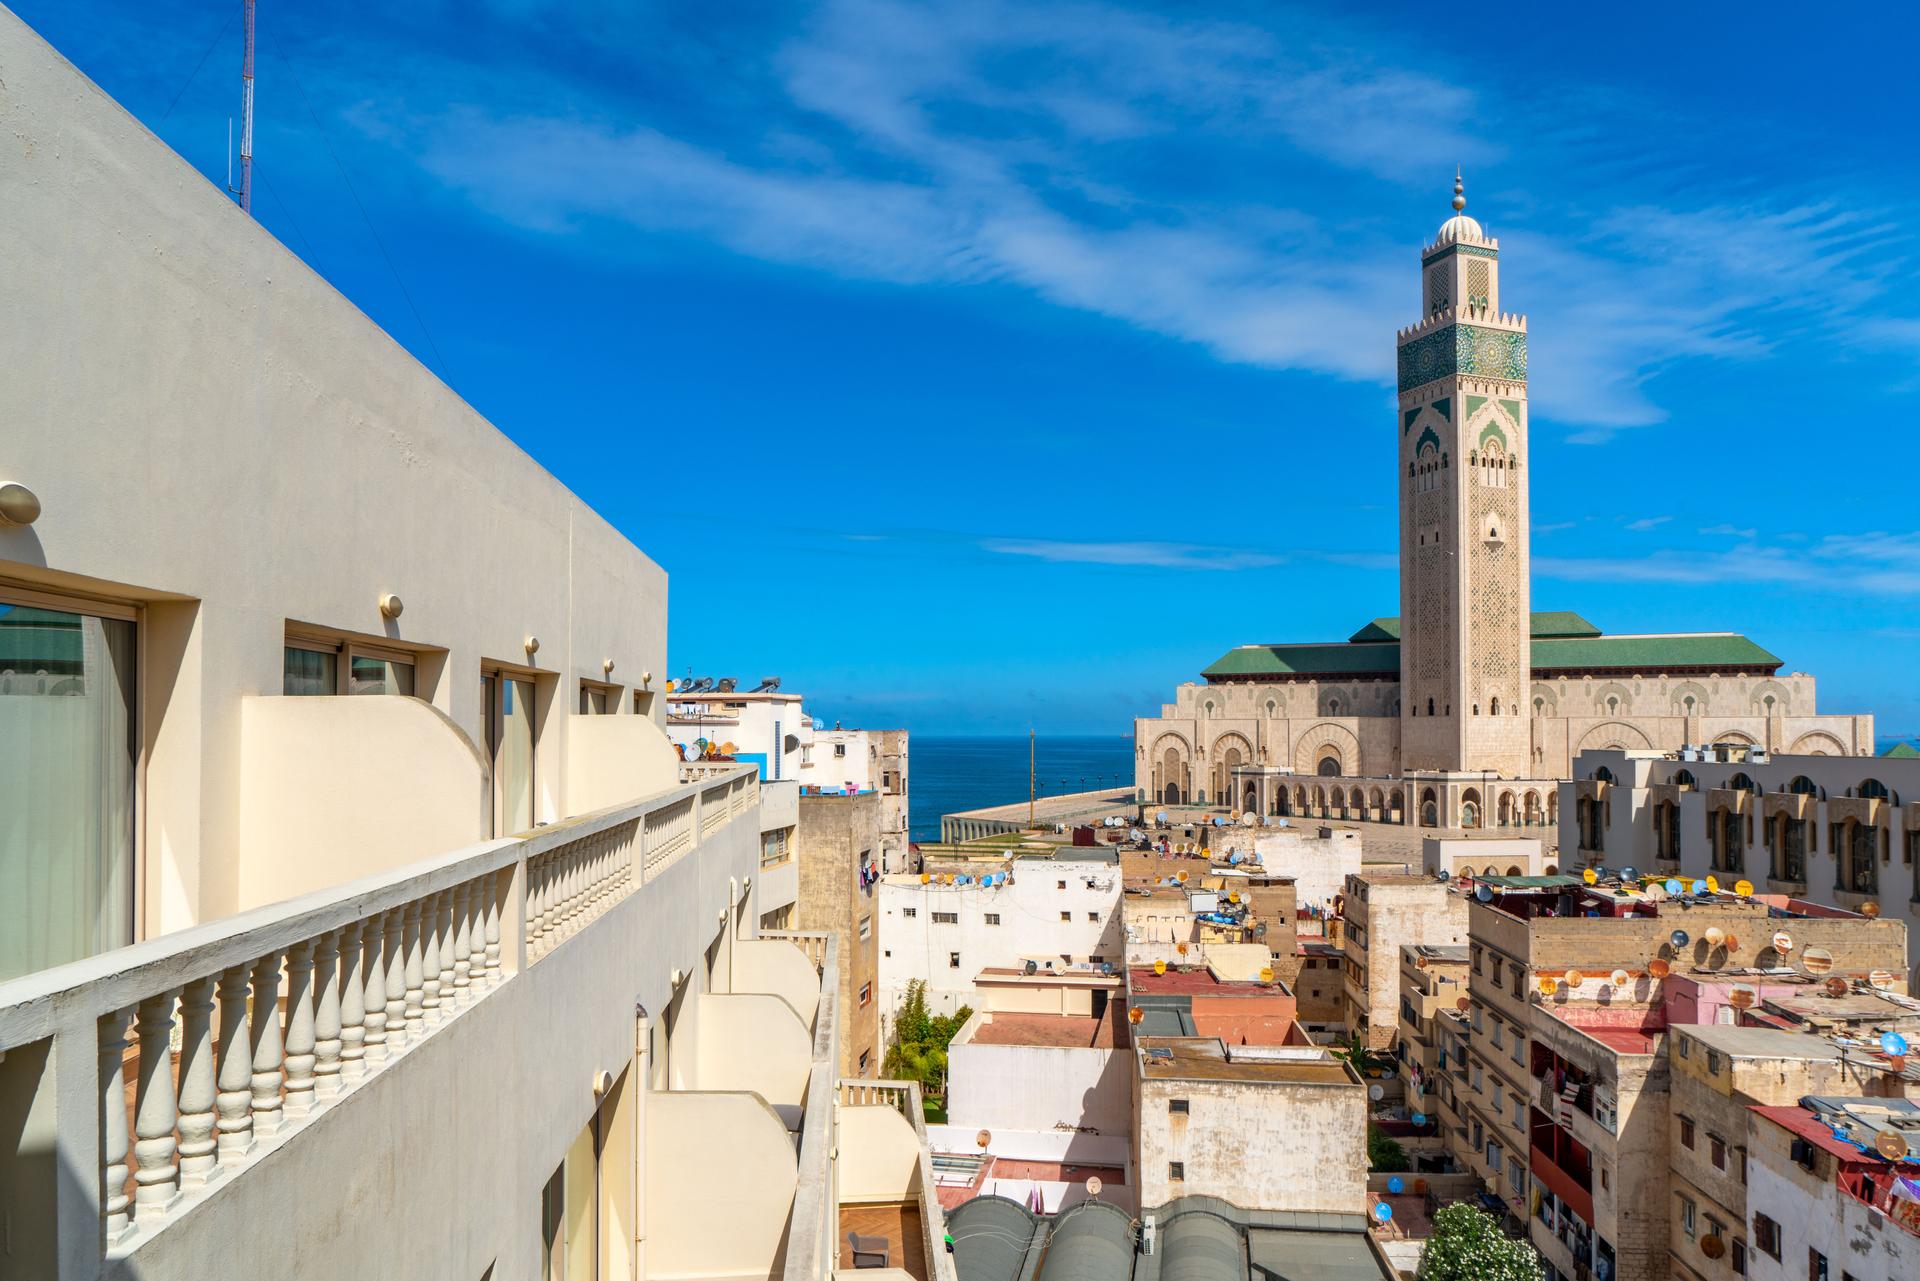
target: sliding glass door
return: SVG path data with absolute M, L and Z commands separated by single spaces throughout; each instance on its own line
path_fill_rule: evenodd
M 138 750 L 135 708 L 135 624 L 132 620 L 38 606 L 0 596 L 0 981 L 126 945 L 133 940 L 135 772 Z

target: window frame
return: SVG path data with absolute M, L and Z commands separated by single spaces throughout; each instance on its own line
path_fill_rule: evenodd
M 333 696 L 351 696 L 352 665 L 355 658 L 365 658 L 408 666 L 413 676 L 413 692 L 404 696 L 431 702 L 431 690 L 423 689 L 422 668 L 425 662 L 446 652 L 436 647 L 416 646 L 369 638 L 363 635 L 287 619 L 283 632 L 283 649 L 330 654 L 336 658 Z M 285 695 L 282 683 L 283 696 L 305 697 L 330 695 Z

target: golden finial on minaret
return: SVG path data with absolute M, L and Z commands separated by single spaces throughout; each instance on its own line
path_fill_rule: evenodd
M 1463 211 L 1465 207 L 1464 187 L 1459 166 L 1456 166 L 1456 180 L 1454 186 L 1454 193 L 1451 203 L 1456 212 Z

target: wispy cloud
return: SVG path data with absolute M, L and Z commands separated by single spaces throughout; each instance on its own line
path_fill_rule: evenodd
M 1725 522 L 1712 526 L 1701 528 L 1698 532 L 1703 535 L 1717 537 L 1732 537 L 1750 540 L 1759 536 L 1756 528 L 1738 527 Z
M 1673 517 L 1669 515 L 1661 515 L 1633 520 L 1626 524 L 1625 528 L 1630 531 L 1639 532 L 1649 531 L 1671 521 Z
M 1786 585 L 1827 592 L 1888 597 L 1920 596 L 1920 533 L 1833 535 L 1796 547 L 1751 546 L 1729 551 L 1661 551 L 1645 557 L 1535 557 L 1532 563 L 1536 575 L 1557 580 L 1626 583 L 1712 584 L 1735 583 Z
M 987 539 L 979 544 L 985 550 L 997 554 L 1038 558 L 1046 561 L 1187 570 L 1237 570 L 1266 567 L 1282 563 L 1283 558 L 1269 553 L 1181 543 L 1148 541 L 1089 542 L 1031 539 Z

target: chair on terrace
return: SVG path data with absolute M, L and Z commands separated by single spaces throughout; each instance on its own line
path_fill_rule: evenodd
M 846 1236 L 852 1253 L 853 1268 L 857 1269 L 890 1268 L 890 1244 L 888 1238 L 877 1236 L 866 1236 L 850 1231 Z

